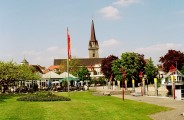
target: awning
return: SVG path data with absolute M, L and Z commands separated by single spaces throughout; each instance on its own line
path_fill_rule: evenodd
M 78 78 L 68 77 L 69 78 L 66 77 L 60 80 L 61 82 L 66 80 L 67 82 L 67 80 L 72 81 L 72 80 L 75 81 L 80 80 Z

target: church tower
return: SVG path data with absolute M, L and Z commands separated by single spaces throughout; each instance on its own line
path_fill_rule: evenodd
M 29 62 L 24 58 L 22 62 L 19 64 L 24 65 L 29 65 Z
M 99 58 L 99 53 L 98 50 L 99 52 L 99 48 L 98 41 L 96 39 L 95 31 L 94 27 L 94 23 L 92 19 L 91 30 L 91 35 L 88 47 L 89 54 L 89 58 Z

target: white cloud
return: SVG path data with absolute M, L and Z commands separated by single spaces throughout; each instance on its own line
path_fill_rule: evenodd
M 113 38 L 112 39 L 106 40 L 101 43 L 100 42 L 100 47 L 99 51 L 100 57 L 106 57 L 110 55 L 118 55 L 119 53 L 119 49 L 118 48 L 120 47 L 121 43 L 117 40 Z
M 168 43 L 164 43 L 162 44 L 158 44 L 150 46 L 143 48 L 139 48 L 133 51 L 137 53 L 144 54 L 145 56 L 145 58 L 150 58 L 150 56 L 153 60 L 155 64 L 158 64 L 158 62 L 161 56 L 164 56 L 168 51 L 168 50 L 172 49 L 174 50 L 183 51 L 184 49 L 183 50 L 183 46 L 182 44 Z
M 150 46 L 143 48 L 139 48 L 135 50 L 135 51 L 139 53 L 140 52 L 147 52 L 145 53 L 150 52 L 160 52 L 165 51 L 170 49 L 174 49 L 177 50 L 182 48 L 182 44 L 167 43 L 163 44 L 158 44 Z
M 118 0 L 112 4 L 116 5 L 127 6 L 128 6 L 132 4 L 139 3 L 142 1 L 140 0 Z
M 53 52 L 59 49 L 59 47 L 57 46 L 54 46 L 50 47 L 46 50 L 52 52 L 53 50 Z
M 104 18 L 113 19 L 120 19 L 121 17 L 118 9 L 112 6 L 109 6 L 105 7 L 99 10 L 99 12 Z
M 131 5 L 132 4 L 140 3 L 142 0 L 116 0 L 116 2 L 111 3 L 111 5 L 100 9 L 99 12 L 104 18 L 113 19 L 115 19 L 116 20 L 121 18 L 122 16 L 121 17 L 120 12 L 118 8 L 115 7 L 120 6 L 126 7 Z
M 119 41 L 117 40 L 112 38 L 112 39 L 107 40 L 102 42 L 101 45 L 102 47 L 106 47 L 107 48 L 115 46 L 119 44 Z

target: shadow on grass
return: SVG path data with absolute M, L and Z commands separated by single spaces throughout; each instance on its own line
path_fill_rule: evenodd
M 0 103 L 5 102 L 6 99 L 11 99 L 12 97 L 21 96 L 23 96 L 21 94 L 17 94 L 11 93 L 10 94 L 4 93 L 5 94 L 0 94 Z
M 13 97 L 12 95 L 8 94 L 0 94 L 0 103 L 3 102 L 5 102 L 6 99 L 9 99 Z

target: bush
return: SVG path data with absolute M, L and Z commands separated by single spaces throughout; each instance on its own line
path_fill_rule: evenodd
M 28 92 L 28 87 L 26 86 L 19 86 L 21 87 L 17 88 L 15 92 L 22 93 L 24 93 Z
M 94 84 L 96 85 L 94 86 L 99 85 L 101 86 L 106 84 L 106 82 L 104 78 L 102 77 L 97 78 L 99 79 L 95 78 L 97 79 L 92 79 L 90 82 L 90 84 Z
M 30 94 L 26 96 L 18 98 L 17 100 L 20 101 L 71 101 L 71 99 L 63 96 L 57 96 L 51 92 L 38 92 L 34 94 Z

